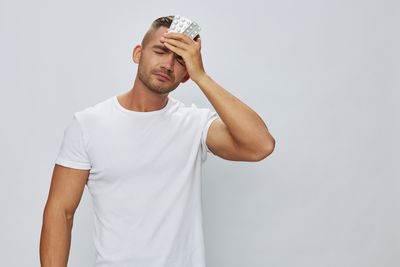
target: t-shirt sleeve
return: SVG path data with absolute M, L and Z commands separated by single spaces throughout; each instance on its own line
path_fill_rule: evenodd
M 201 139 L 201 156 L 203 161 L 205 161 L 207 158 L 207 153 L 210 152 L 215 155 L 208 147 L 206 143 L 207 136 L 209 128 L 211 124 L 215 119 L 219 118 L 218 113 L 210 109 L 205 109 L 207 110 L 205 124 L 203 125 Z
M 84 170 L 91 169 L 90 161 L 86 149 L 83 132 L 75 113 L 73 119 L 64 130 L 64 134 L 61 146 L 60 147 L 59 152 L 56 158 L 55 163 L 63 166 L 78 169 L 82 169 Z

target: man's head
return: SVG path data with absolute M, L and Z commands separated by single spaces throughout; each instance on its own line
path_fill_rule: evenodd
M 144 46 L 147 44 L 150 37 L 152 33 L 156 30 L 161 27 L 164 27 L 169 28 L 173 22 L 174 16 L 170 15 L 170 16 L 161 17 L 153 21 L 149 29 L 142 40 L 142 46 Z M 194 39 L 196 41 L 200 36 L 201 35 L 197 35 Z
M 142 40 L 141 45 L 137 45 L 134 49 L 133 54 L 133 60 L 138 66 L 137 78 L 150 90 L 159 94 L 165 94 L 170 92 L 177 88 L 179 84 L 185 82 L 190 78 L 186 69 L 185 63 L 182 58 L 168 49 L 164 45 L 160 40 L 164 33 L 167 32 L 173 20 L 174 16 L 165 16 L 157 19 L 153 22 Z

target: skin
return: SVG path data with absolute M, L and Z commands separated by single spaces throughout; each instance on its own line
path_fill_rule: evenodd
M 166 27 L 161 27 L 151 33 L 145 44 L 139 44 L 135 46 L 132 56 L 133 61 L 138 65 L 138 69 L 133 88 L 128 92 L 118 96 L 117 97 L 121 105 L 128 109 L 143 112 L 158 110 L 162 108 L 166 105 L 168 93 L 176 89 L 180 83 L 184 83 L 190 78 L 186 66 L 185 61 L 178 55 L 167 48 L 161 39 L 168 30 Z M 158 74 L 163 75 L 169 79 L 167 80 Z
M 206 139 L 206 143 L 210 150 L 216 155 L 227 160 L 240 161 L 259 161 L 271 154 L 275 146 L 275 140 L 269 132 L 267 126 L 258 114 L 248 106 L 212 79 L 206 72 L 203 65 L 201 54 L 201 38 L 196 41 L 183 34 L 171 32 L 172 33 L 165 33 L 160 39 L 168 49 L 180 56 L 184 59 L 188 73 L 190 77 L 211 103 L 220 118 L 218 118 L 212 122 L 208 131 Z
M 71 233 L 73 225 L 73 218 L 82 196 L 89 174 L 89 170 L 81 170 L 70 168 L 55 164 L 54 168 L 48 198 L 43 213 L 43 218 L 40 241 L 40 262 L 42 267 L 63 267 L 67 266 L 71 241 Z
M 144 112 L 158 110 L 164 107 L 167 102 L 168 93 L 176 89 L 180 83 L 186 82 L 189 78 L 193 80 L 214 107 L 220 118 L 215 119 L 210 126 L 205 143 L 213 153 L 224 159 L 236 161 L 259 161 L 271 154 L 275 146 L 275 140 L 269 132 L 267 126 L 257 113 L 213 80 L 204 70 L 201 55 L 201 39 L 195 41 L 182 33 L 167 33 L 167 28 L 162 27 L 152 33 L 145 46 L 139 45 L 135 46 L 132 56 L 133 61 L 139 65 L 133 88 L 129 91 L 117 97 L 121 105 L 128 109 Z M 42 267 L 63 267 L 67 266 L 74 215 L 83 193 L 89 174 L 89 170 L 74 169 L 55 164 L 48 197 L 43 214 L 43 222 L 40 243 L 40 261 Z M 160 50 L 160 46 L 166 48 Z M 157 50 L 154 45 L 158 46 Z

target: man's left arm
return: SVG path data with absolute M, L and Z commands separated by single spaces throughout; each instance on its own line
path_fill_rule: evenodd
M 264 158 L 271 154 L 275 146 L 275 140 L 269 132 L 267 126 L 257 113 L 248 106 L 226 90 L 212 79 L 209 75 L 206 74 L 195 82 L 206 96 L 215 109 L 221 119 L 217 119 L 211 124 L 207 140 L 207 144 L 212 151 L 216 154 L 221 153 L 230 153 L 234 160 L 245 160 L 256 161 Z M 223 154 L 224 158 L 231 156 Z M 235 151 L 240 153 L 235 156 Z M 230 147 L 225 147 L 230 144 Z
M 213 121 L 209 129 L 207 137 L 207 145 L 213 153 L 225 159 L 247 161 L 259 161 L 271 154 L 275 146 L 275 140 L 270 133 L 265 123 L 256 112 L 217 83 L 205 72 L 201 57 L 201 42 L 200 38 L 196 41 L 181 33 L 167 33 L 162 40 L 167 48 L 179 55 L 184 59 L 187 70 L 191 78 L 199 87 L 213 106 L 220 118 Z

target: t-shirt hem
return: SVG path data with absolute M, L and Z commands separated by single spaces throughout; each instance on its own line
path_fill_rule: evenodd
M 209 129 L 212 123 L 215 119 L 219 118 L 217 115 L 216 117 L 212 119 L 206 124 L 205 133 L 203 139 L 203 144 L 204 144 L 207 151 L 210 152 L 215 155 L 209 148 L 206 143 L 208 132 Z
M 91 169 L 91 166 L 87 164 L 73 162 L 60 158 L 58 158 L 55 162 L 56 164 L 71 168 L 85 170 Z

